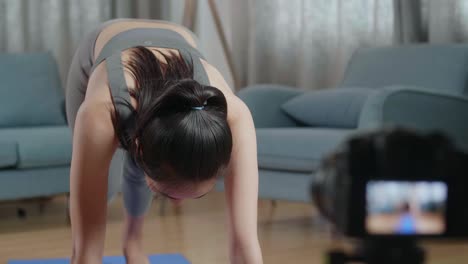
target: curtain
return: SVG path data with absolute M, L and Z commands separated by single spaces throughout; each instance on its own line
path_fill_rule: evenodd
M 249 0 L 245 7 L 249 18 L 247 40 L 240 38 L 244 42 L 236 45 L 247 45 L 248 60 L 242 61 L 243 65 L 239 67 L 244 85 L 259 83 L 277 83 L 313 89 L 319 89 L 333 86 L 340 80 L 346 64 L 354 50 L 359 47 L 377 45 L 389 45 L 394 43 L 395 35 L 393 9 L 393 0 L 297 0 L 293 1 L 273 0 Z M 238 36 L 241 29 L 236 29 Z
M 279 0 L 232 0 L 232 47 L 242 85 L 247 85 L 259 83 L 277 83 L 312 89 L 330 88 L 336 85 L 342 78 L 348 62 L 354 51 L 361 47 L 395 45 L 414 43 L 444 43 L 463 42 L 468 39 L 468 20 L 464 19 L 468 14 L 468 0 L 350 0 L 295 0 L 291 1 Z
M 350 57 L 357 48 L 369 46 L 394 45 L 413 43 L 443 43 L 464 42 L 468 40 L 468 20 L 464 19 L 468 13 L 468 0 L 283 0 L 217 0 L 226 33 L 232 49 L 241 86 L 259 83 L 277 83 L 312 89 L 331 88 L 341 80 Z M 122 17 L 165 19 L 180 23 L 185 0 L 0 0 L 0 52 L 22 52 L 51 51 L 59 64 L 61 76 L 64 82 L 72 55 L 83 35 L 105 20 Z M 195 31 L 199 36 L 202 48 L 208 60 L 214 64 L 232 85 L 231 79 L 206 0 L 200 0 Z
M 41 0 L 0 0 L 0 52 L 5 53 L 50 51 L 56 59 L 59 67 L 62 83 L 64 83 L 73 54 L 81 38 L 89 31 L 102 22 L 114 18 L 124 17 L 137 18 L 162 18 L 169 13 L 164 3 L 168 1 L 141 0 Z
M 417 30 L 424 32 L 425 36 L 420 41 L 426 41 L 432 43 L 462 43 L 468 41 L 468 21 L 466 18 L 468 14 L 468 0 L 449 0 L 445 1 L 429 0 L 420 0 L 421 2 L 418 10 L 414 10 L 413 13 L 418 12 L 422 12 L 422 23 L 416 24 L 412 26 L 420 29 Z

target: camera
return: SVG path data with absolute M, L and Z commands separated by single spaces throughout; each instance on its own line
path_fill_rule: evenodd
M 360 134 L 351 138 L 324 159 L 311 188 L 313 199 L 324 216 L 334 223 L 339 231 L 347 236 L 359 238 L 385 236 L 404 236 L 468 238 L 468 206 L 463 205 L 468 199 L 468 154 L 456 149 L 446 136 L 439 133 L 422 134 L 404 128 L 394 128 Z
M 424 133 L 400 127 L 393 127 L 357 134 L 346 141 L 324 159 L 311 186 L 311 196 L 322 215 L 333 223 L 337 231 L 348 237 L 372 241 L 373 245 L 385 243 L 391 246 L 404 245 L 416 249 L 414 243 L 404 244 L 408 241 L 414 241 L 420 238 L 468 238 L 468 208 L 465 204 L 468 199 L 468 154 L 456 148 L 446 135 L 438 132 Z

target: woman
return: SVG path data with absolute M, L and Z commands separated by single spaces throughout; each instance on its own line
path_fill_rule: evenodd
M 142 232 L 144 217 L 153 195 L 162 195 L 176 202 L 186 199 L 200 198 L 212 189 L 218 176 L 224 175 L 227 210 L 229 219 L 230 255 L 231 263 L 263 263 L 257 236 L 257 213 L 258 179 L 255 130 L 252 118 L 248 109 L 232 92 L 219 72 L 205 60 L 197 49 L 197 43 L 193 34 L 183 27 L 169 22 L 153 20 L 118 19 L 106 22 L 89 34 L 81 43 L 73 59 L 68 78 L 66 99 L 68 121 L 73 133 L 73 149 L 70 180 L 70 209 L 73 245 L 72 263 L 101 263 L 104 242 L 107 202 L 115 192 L 112 188 L 120 177 L 108 170 L 118 147 L 125 150 L 123 173 L 123 191 L 125 210 L 124 254 L 129 264 L 149 263 L 142 249 Z

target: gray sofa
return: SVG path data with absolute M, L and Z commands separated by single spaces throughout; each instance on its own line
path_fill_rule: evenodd
M 402 125 L 423 131 L 440 130 L 452 137 L 459 147 L 468 150 L 468 45 L 412 45 L 402 46 L 360 49 L 352 56 L 343 79 L 337 88 L 311 91 L 272 84 L 256 85 L 241 90 L 238 94 L 250 108 L 256 125 L 260 182 L 260 197 L 268 199 L 281 199 L 295 201 L 310 201 L 308 190 L 311 180 L 323 157 L 347 138 L 355 133 L 390 125 Z
M 0 54 L 0 194 L 0 201 L 42 197 L 50 196 L 69 192 L 69 170 L 71 158 L 71 133 L 66 124 L 66 119 L 64 109 L 64 97 L 56 64 L 50 53 L 33 53 L 29 54 Z

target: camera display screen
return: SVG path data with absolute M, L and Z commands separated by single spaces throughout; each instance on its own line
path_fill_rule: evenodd
M 445 212 L 447 197 L 447 187 L 446 183 L 439 181 L 369 181 L 366 187 L 366 201 L 367 213 L 365 222 L 367 233 L 375 235 L 440 235 L 446 230 Z

